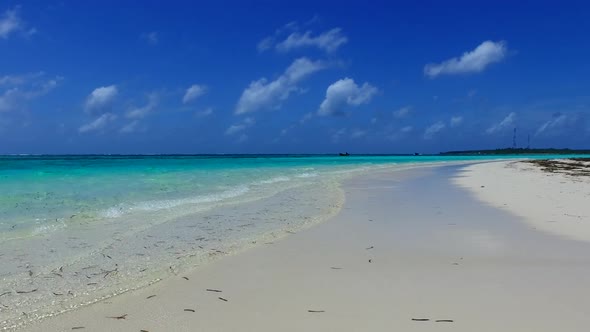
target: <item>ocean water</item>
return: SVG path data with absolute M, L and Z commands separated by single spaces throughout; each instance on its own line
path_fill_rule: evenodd
M 343 203 L 343 194 L 338 185 L 348 177 L 378 169 L 397 169 L 420 164 L 490 159 L 490 157 L 388 156 L 249 156 L 216 155 L 212 156 L 0 156 L 0 329 L 7 329 L 81 306 L 146 285 L 255 245 L 262 245 L 327 219 L 338 212 Z M 494 160 L 516 156 L 495 156 Z

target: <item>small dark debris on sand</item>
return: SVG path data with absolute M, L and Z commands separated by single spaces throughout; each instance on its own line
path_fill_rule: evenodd
M 147 330 L 142 330 L 144 329 L 140 330 L 140 332 L 150 332 Z
M 151 295 L 149 296 L 145 299 L 150 299 L 154 297 L 156 297 L 156 295 Z
M 184 278 L 182 279 L 189 280 L 189 278 L 184 276 L 185 277 L 181 277 Z
M 206 289 L 206 291 L 211 292 L 215 292 L 220 293 L 223 291 L 216 289 Z
M 522 161 L 528 163 L 533 164 L 540 167 L 542 171 L 553 173 L 560 173 L 572 176 L 590 176 L 590 167 L 585 163 L 590 162 L 590 158 L 570 158 L 568 159 L 561 159 L 557 160 L 553 159 L 547 160 L 538 160 Z
M 122 314 L 124 315 L 116 316 L 110 316 L 106 318 L 108 318 L 120 320 L 122 320 L 127 319 L 125 318 L 129 315 L 127 314 Z
M 369 250 L 374 248 L 374 246 L 369 246 L 371 247 L 367 247 L 366 250 Z
M 74 330 L 85 329 L 85 327 L 83 326 L 75 326 L 77 327 L 73 327 L 70 329 Z
M 322 310 L 308 310 L 308 312 L 313 313 L 323 313 L 326 311 Z
M 193 312 L 194 314 L 195 310 L 193 309 L 184 309 L 185 312 Z
M 431 320 L 428 318 L 412 318 L 412 321 L 422 322 L 426 322 Z M 454 322 L 454 320 L 450 319 L 439 319 L 434 321 L 435 322 L 443 322 L 450 323 Z
M 225 302 L 229 301 L 227 299 L 220 297 L 218 297 L 218 299 L 223 301 Z
M 371 263 L 372 263 L 372 259 L 369 259 L 368 262 Z
M 35 292 L 39 289 L 32 289 L 34 290 L 26 291 L 16 291 L 17 294 L 26 294 Z
M 5 292 L 1 294 L 0 293 L 0 297 L 4 296 L 5 295 L 13 293 L 11 292 Z
M 331 269 L 336 270 L 340 270 L 344 268 L 339 267 L 331 267 Z

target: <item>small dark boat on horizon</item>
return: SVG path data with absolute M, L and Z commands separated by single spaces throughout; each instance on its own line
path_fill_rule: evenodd
M 351 155 L 347 152 L 343 153 L 339 153 L 339 156 L 349 156 Z

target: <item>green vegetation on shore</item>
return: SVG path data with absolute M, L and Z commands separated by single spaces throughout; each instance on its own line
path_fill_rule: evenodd
M 538 149 L 516 148 L 503 148 L 505 149 L 485 150 L 477 150 L 455 151 L 441 152 L 440 155 L 452 156 L 463 155 L 517 155 L 524 154 L 522 155 L 531 154 L 590 154 L 590 150 L 561 149 L 549 148 Z

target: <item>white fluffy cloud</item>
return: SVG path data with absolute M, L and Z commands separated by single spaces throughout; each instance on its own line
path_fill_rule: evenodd
M 316 113 L 311 112 L 307 112 L 309 113 L 304 114 L 302 118 L 299 120 L 299 124 L 303 124 L 307 122 L 313 118 L 315 114 Z
M 134 120 L 124 126 L 119 130 L 120 133 L 129 134 L 127 133 L 132 133 L 136 131 L 139 124 L 139 122 L 138 120 Z
M 333 143 L 337 143 L 341 140 L 342 136 L 343 136 L 347 133 L 347 129 L 346 128 L 342 128 L 334 131 L 333 132 L 331 136 L 331 139 Z
M 410 125 L 402 127 L 403 128 L 396 128 L 396 127 L 392 125 L 387 125 L 389 126 L 386 126 L 384 131 L 381 133 L 384 137 L 385 138 L 389 140 L 394 141 L 398 140 L 405 136 L 414 131 L 414 127 Z
M 567 124 L 568 120 L 568 117 L 564 114 L 556 114 L 553 119 L 549 120 L 539 127 L 535 134 L 535 136 L 545 133 L 563 126 Z
M 203 95 L 207 92 L 207 87 L 203 85 L 194 84 L 187 89 L 183 97 L 182 102 L 185 104 L 190 102 L 198 98 Z
M 153 32 L 145 33 L 141 35 L 141 38 L 145 40 L 147 43 L 154 46 L 158 44 L 160 39 L 160 35 L 158 32 L 154 31 Z
M 343 33 L 341 28 L 334 28 L 320 33 L 316 35 L 310 30 L 303 32 L 300 29 L 300 25 L 296 22 L 290 22 L 281 28 L 275 31 L 274 35 L 264 38 L 258 43 L 257 48 L 260 53 L 274 48 L 278 52 L 284 53 L 299 49 L 314 47 L 329 53 L 335 52 L 340 47 L 348 42 L 348 38 Z M 315 18 L 303 24 L 306 25 L 314 24 L 316 20 Z
M 426 129 L 424 133 L 424 139 L 431 139 L 438 133 L 446 128 L 446 124 L 441 121 L 440 121 L 433 124 Z
M 506 116 L 501 122 L 494 124 L 487 129 L 486 132 L 488 134 L 493 134 L 497 132 L 500 132 L 506 129 L 513 127 L 514 124 L 516 119 L 516 113 L 512 112 Z
M 411 106 L 405 106 L 393 112 L 393 116 L 397 118 L 403 118 L 407 116 L 411 111 Z
M 226 135 L 232 135 L 241 131 L 245 129 L 247 127 L 243 124 L 234 124 L 227 128 L 225 132 Z
M 6 112 L 21 109 L 30 101 L 42 96 L 48 93 L 52 90 L 57 87 L 62 78 L 58 76 L 54 78 L 48 79 L 44 77 L 44 73 L 36 73 L 20 75 L 11 75 L 0 77 L 0 112 Z
M 194 115 L 197 117 L 206 117 L 213 114 L 214 111 L 212 107 L 209 107 L 205 109 L 200 111 L 195 112 Z
M 273 47 L 274 41 L 275 41 L 273 37 L 266 37 L 257 44 L 257 48 L 259 52 L 263 52 Z
M 318 114 L 323 116 L 337 114 L 342 112 L 343 107 L 348 106 L 357 106 L 368 103 L 378 91 L 378 89 L 366 82 L 362 86 L 358 86 L 353 79 L 345 78 L 332 83 L 327 89 L 325 98 L 319 107 Z
M 103 113 L 112 103 L 116 97 L 118 93 L 118 88 L 114 85 L 109 85 L 111 86 L 99 87 L 93 90 L 86 100 L 85 106 L 85 110 L 89 113 Z
M 400 129 L 401 134 L 402 133 L 408 133 L 412 131 L 413 131 L 413 127 L 411 126 L 406 126 Z
M 236 143 L 242 143 L 248 140 L 248 136 L 249 135 L 244 134 L 240 135 L 236 141 Z
M 103 128 L 109 123 L 113 121 L 117 118 L 117 116 L 111 113 L 104 113 L 94 120 L 91 122 L 83 125 L 77 130 L 81 133 L 85 133 L 102 129 Z
M 326 31 L 316 36 L 313 36 L 312 32 L 308 31 L 304 33 L 296 32 L 291 33 L 285 40 L 276 45 L 276 49 L 281 52 L 288 52 L 296 49 L 308 47 L 316 47 L 326 52 L 330 53 L 336 51 L 339 47 L 348 42 L 348 38 L 342 34 L 342 30 L 339 28 L 336 28 Z M 260 43 L 259 48 L 260 50 Z
M 13 88 L 3 92 L 0 96 L 0 112 L 4 112 L 11 111 L 16 108 L 16 104 L 17 104 L 19 98 L 18 94 L 18 90 L 14 88 Z
M 32 82 L 38 79 L 43 77 L 45 73 L 43 72 L 34 72 L 36 73 L 31 73 L 16 75 L 10 75 L 0 76 L 0 86 L 9 86 L 7 87 L 15 86 L 19 86 L 27 84 Z
M 452 116 L 450 120 L 450 126 L 452 127 L 456 127 L 461 125 L 463 121 L 463 117 L 461 116 Z
M 255 121 L 252 117 L 248 117 L 239 123 L 232 125 L 226 129 L 225 134 L 229 136 L 229 135 L 233 135 L 242 131 L 254 125 Z
M 18 10 L 18 6 L 17 8 L 6 10 L 0 17 L 0 38 L 7 39 L 11 34 L 15 33 L 24 29 L 24 23 L 20 17 Z M 31 30 L 32 33 L 34 30 Z
M 295 60 L 276 80 L 270 82 L 265 78 L 254 81 L 243 91 L 236 107 L 235 114 L 241 114 L 253 112 L 266 109 L 279 109 L 281 105 L 293 92 L 298 90 L 297 84 L 310 75 L 326 67 L 321 61 L 312 61 L 304 57 Z
M 267 37 L 262 40 L 257 44 L 257 48 L 259 52 L 263 52 L 267 50 L 272 49 L 277 40 L 280 36 L 285 34 L 285 32 L 291 32 L 299 30 L 299 24 L 294 21 L 286 24 L 280 28 L 275 31 L 274 35 Z
M 502 61 L 506 56 L 508 51 L 505 41 L 494 42 L 492 41 L 485 41 L 471 51 L 466 52 L 460 57 L 455 57 L 440 63 L 435 63 L 427 64 L 424 68 L 424 74 L 431 78 L 435 78 L 440 75 L 449 74 L 456 74 L 475 73 L 483 71 L 490 64 Z
M 364 137 L 367 133 L 365 130 L 358 129 L 354 129 L 351 134 L 350 137 L 352 139 L 356 139 Z
M 147 95 L 148 99 L 147 104 L 141 107 L 135 107 L 126 112 L 125 117 L 132 119 L 139 119 L 143 118 L 148 114 L 152 112 L 157 106 L 159 102 L 159 95 L 154 92 Z

